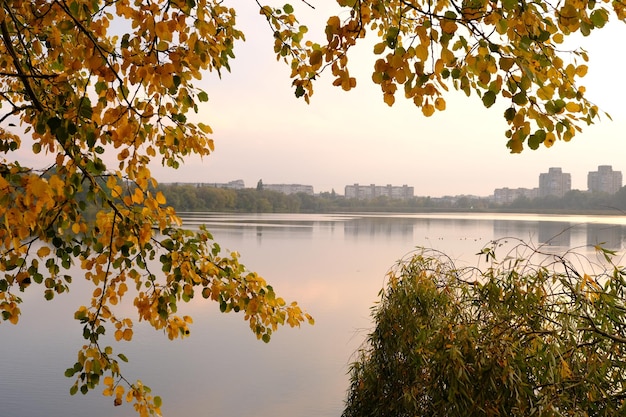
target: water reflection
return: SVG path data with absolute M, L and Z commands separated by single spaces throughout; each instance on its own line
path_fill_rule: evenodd
M 400 236 L 405 238 L 413 236 L 415 221 L 414 219 L 386 217 L 362 217 L 343 222 L 345 236 L 352 239 L 371 238 L 369 239 L 384 237 L 388 239 L 394 237 Z
M 385 273 L 398 259 L 418 246 L 432 247 L 448 254 L 456 261 L 476 264 L 476 252 L 493 239 L 515 237 L 557 250 L 603 242 L 609 249 L 622 249 L 625 223 L 622 219 L 526 215 L 461 214 L 359 215 L 238 215 L 195 213 L 183 217 L 185 226 L 193 228 L 205 223 L 222 248 L 240 251 L 242 263 L 265 277 L 286 300 L 296 300 L 316 318 L 316 326 L 295 330 L 281 329 L 267 345 L 257 341 L 249 331 L 241 316 L 220 314 L 217 306 L 197 300 L 180 308 L 182 313 L 193 315 L 192 337 L 184 341 L 170 342 L 161 333 L 136 325 L 136 341 L 116 347 L 129 355 L 131 377 L 139 377 L 163 398 L 165 416 L 240 416 L 271 417 L 289 415 L 304 417 L 340 417 L 348 382 L 347 371 L 350 360 L 371 325 L 370 311 L 384 282 Z M 87 396 L 69 397 L 68 392 L 71 381 L 63 377 L 63 370 L 75 361 L 75 352 L 82 344 L 80 324 L 73 320 L 73 311 L 86 300 L 79 286 L 51 303 L 46 303 L 37 291 L 24 293 L 23 323 L 16 327 L 1 324 L 0 387 L 0 415 L 14 417 L 44 416 L 49 417 L 128 417 L 136 415 L 129 406 L 112 407 L 112 401 L 96 392 Z
M 589 223 L 591 224 L 587 224 L 587 244 L 591 246 L 600 245 L 608 249 L 615 250 L 620 250 L 622 247 L 624 236 L 624 227 L 619 225 L 601 224 Z
M 525 221 L 493 220 L 493 227 L 494 239 L 510 237 L 516 237 L 542 245 L 560 248 L 568 248 L 586 246 L 593 246 L 599 244 L 609 249 L 616 250 L 622 249 L 625 231 L 625 226 L 620 224 L 594 223 L 578 223 L 558 221 Z

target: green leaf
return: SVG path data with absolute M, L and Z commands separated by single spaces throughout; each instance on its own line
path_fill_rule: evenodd
M 484 106 L 487 108 L 491 107 L 495 102 L 496 100 L 496 93 L 492 91 L 488 91 L 483 95 L 482 99 Z
M 46 124 L 47 124 L 51 132 L 54 132 L 56 129 L 60 127 L 62 122 L 59 118 L 55 116 L 47 120 Z
M 525 105 L 527 102 L 527 98 L 525 93 L 524 92 L 520 92 L 516 94 L 515 94 L 512 99 L 513 103 L 514 103 L 521 106 Z
M 589 36 L 593 27 L 589 22 L 583 20 L 583 21 L 580 22 L 580 31 L 583 36 Z
M 294 8 L 289 4 L 285 4 L 283 7 L 284 12 L 288 14 L 290 14 L 294 12 Z
M 297 98 L 301 97 L 305 95 L 305 88 L 300 85 L 296 86 L 295 95 Z
M 202 91 L 201 90 L 198 94 L 198 100 L 201 102 L 206 102 L 209 100 L 208 95 L 206 92 Z
M 520 6 L 518 6 L 518 1 L 516 0 L 502 0 L 502 5 L 505 10 L 513 10 Z
M 69 8 L 72 14 L 75 16 L 79 13 L 79 6 L 77 2 L 75 1 L 74 1 L 70 4 Z
M 74 22 L 71 20 L 64 20 L 59 23 L 58 22 L 57 28 L 63 33 L 64 33 L 68 32 L 74 28 Z
M 532 41 L 528 36 L 523 36 L 520 41 L 519 43 L 519 47 L 524 50 L 527 51 L 528 51 Z
M 107 90 L 108 86 L 104 81 L 100 81 L 96 83 L 94 87 L 97 94 L 100 95 L 100 93 L 106 90 Z
M 160 396 L 155 396 L 153 400 L 154 402 L 155 407 L 160 408 L 162 404 L 162 400 Z
M 528 138 L 528 144 L 531 149 L 535 150 L 539 148 L 539 147 L 544 141 L 546 137 L 546 134 L 544 130 L 538 130 Z
M 396 45 L 399 32 L 399 28 L 397 27 L 390 27 L 387 33 L 385 40 L 389 48 L 394 49 Z
M 88 97 L 84 97 L 81 101 L 80 104 L 79 115 L 87 119 L 91 119 L 93 115 L 93 111 L 90 99 Z
M 43 119 L 39 119 L 36 124 L 35 126 L 35 130 L 38 134 L 42 135 L 45 134 L 46 130 L 46 124 L 47 124 Z
M 94 131 L 92 130 L 94 129 L 88 129 L 86 133 L 86 141 L 89 148 L 93 148 L 96 142 L 96 136 Z
M 590 19 L 594 26 L 598 28 L 602 28 L 607 22 L 609 17 L 607 11 L 603 9 L 596 9 L 591 13 L 590 18 Z
M 59 126 L 55 131 L 55 135 L 57 139 L 59 142 L 64 143 L 68 140 L 69 136 L 69 134 L 67 130 L 64 126 Z

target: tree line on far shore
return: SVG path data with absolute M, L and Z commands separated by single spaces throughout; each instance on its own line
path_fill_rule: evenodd
M 264 213 L 318 213 L 342 211 L 379 211 L 402 212 L 444 211 L 550 211 L 554 212 L 581 211 L 597 213 L 618 214 L 626 210 L 626 187 L 621 188 L 616 194 L 596 193 L 574 190 L 567 192 L 563 197 L 549 196 L 534 198 L 521 197 L 508 204 L 495 203 L 491 198 L 467 196 L 434 198 L 426 196 L 417 196 L 406 200 L 392 199 L 385 196 L 365 200 L 361 199 L 347 198 L 334 192 L 325 192 L 315 195 L 311 195 L 303 193 L 289 194 L 269 190 L 249 188 L 239 189 L 230 189 L 199 185 L 183 184 L 161 184 L 158 189 L 165 195 L 168 204 L 180 212 L 193 211 L 249 212 Z

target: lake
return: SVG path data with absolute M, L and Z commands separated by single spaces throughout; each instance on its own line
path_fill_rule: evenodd
M 579 252 L 594 256 L 586 246 L 603 242 L 603 246 L 622 252 L 626 230 L 626 219 L 620 217 L 477 214 L 320 214 L 228 214 L 182 213 L 185 225 L 191 229 L 205 223 L 223 249 L 238 251 L 244 264 L 264 277 L 286 301 L 295 300 L 315 318 L 317 324 L 294 329 L 281 327 L 268 345 L 255 339 L 241 315 L 220 313 L 217 305 L 199 298 L 179 309 L 179 313 L 192 315 L 191 337 L 170 342 L 164 334 L 140 324 L 135 324 L 135 336 L 131 344 L 118 343 L 116 349 L 125 353 L 130 362 L 122 370 L 131 381 L 139 378 L 163 399 L 163 415 L 171 417 L 205 416 L 228 417 L 340 417 L 348 384 L 348 369 L 352 353 L 359 347 L 371 326 L 370 312 L 385 281 L 385 274 L 395 262 L 419 246 L 441 250 L 461 264 L 477 264 L 477 252 L 495 238 L 518 237 L 556 252 L 579 246 Z M 57 296 L 53 302 L 45 302 L 42 291 L 33 286 L 23 296 L 22 317 L 18 327 L 4 322 L 0 327 L 0 417 L 103 417 L 136 416 L 130 404 L 114 408 L 112 397 L 102 397 L 100 389 L 86 395 L 69 396 L 72 380 L 64 377 L 63 372 L 75 362 L 77 349 L 83 344 L 82 326 L 72 318 L 76 308 L 86 302 L 79 279 L 71 294 Z

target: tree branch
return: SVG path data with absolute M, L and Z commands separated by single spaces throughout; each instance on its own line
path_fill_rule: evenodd
M 2 37 L 7 51 L 11 56 L 13 60 L 17 75 L 21 80 L 24 85 L 27 94 L 30 98 L 32 102 L 34 107 L 39 111 L 43 111 L 43 107 L 41 103 L 38 99 L 30 84 L 29 80 L 29 76 L 25 74 L 20 64 L 19 59 L 13 47 L 8 29 L 6 22 L 3 20 L 0 24 L 0 28 L 2 33 Z
M 28 74 L 12 73 L 8 72 L 0 71 L 0 76 L 14 77 L 27 78 L 31 78 L 48 79 L 52 78 L 57 77 L 57 74 Z

